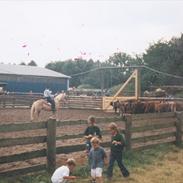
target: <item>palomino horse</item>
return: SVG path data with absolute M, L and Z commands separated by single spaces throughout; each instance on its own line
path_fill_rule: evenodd
M 40 99 L 36 101 L 32 104 L 31 111 L 31 121 L 35 121 L 33 120 L 38 119 L 39 115 L 42 110 L 49 111 L 51 111 L 51 105 L 48 104 L 46 100 L 42 99 Z M 58 110 L 61 106 L 61 103 L 62 101 L 65 102 L 66 95 L 65 93 L 61 93 L 59 94 L 54 98 L 56 111 L 56 119 L 58 119 Z

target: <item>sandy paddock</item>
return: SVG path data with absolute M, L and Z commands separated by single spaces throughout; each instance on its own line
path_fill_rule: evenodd
M 72 120 L 87 119 L 89 115 L 94 115 L 98 117 L 111 117 L 116 115 L 112 113 L 106 113 L 102 111 L 96 110 L 84 110 L 68 109 L 64 109 L 59 111 L 59 118 L 62 122 L 62 120 Z M 0 124 L 30 122 L 30 109 L 0 109 Z M 29 144 L 31 145 L 15 146 L 4 148 L 0 148 L 0 152 L 1 156 L 3 156 L 22 153 L 40 149 L 46 148 L 46 144 Z M 0 165 L 0 171 L 11 169 L 16 169 L 16 168 L 39 164 L 46 162 L 46 158 L 39 158 L 35 159 L 32 159 L 24 161 L 15 162 L 4 165 L 4 164 Z M 18 132 L 4 133 L 0 133 L 0 139 L 5 138 L 29 137 L 42 135 L 46 135 L 46 130 L 42 129 L 40 130 L 33 130 Z M 83 132 L 87 125 L 77 125 L 71 126 L 67 125 L 69 126 L 64 126 L 64 130 L 61 128 L 57 128 L 57 135 L 61 136 L 67 134 L 78 134 Z M 79 153 L 73 153 L 66 155 L 62 154 L 57 157 L 57 163 L 60 164 L 64 161 L 69 157 L 75 157 L 80 164 L 86 164 L 86 155 L 84 151 Z M 83 144 L 85 140 L 81 139 L 74 139 L 70 140 L 57 141 L 57 146 L 63 146 L 73 144 Z M 39 121 L 46 121 L 52 113 L 50 112 L 45 112 L 45 111 L 41 113 Z M 103 124 L 99 124 L 102 130 L 107 130 L 107 125 Z M 110 140 L 110 136 L 104 136 L 104 140 Z M 120 125 L 122 128 L 121 124 Z

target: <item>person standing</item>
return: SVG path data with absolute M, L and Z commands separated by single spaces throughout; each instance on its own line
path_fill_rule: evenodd
M 84 135 L 86 136 L 84 136 L 86 140 L 86 148 L 87 154 L 88 154 L 92 146 L 91 147 L 91 143 L 90 141 L 92 138 L 96 136 L 97 137 L 100 139 L 102 138 L 101 132 L 100 128 L 96 125 L 96 120 L 95 116 L 89 116 L 88 119 L 88 125 L 89 125 L 85 130 Z
M 106 153 L 102 147 L 100 145 L 100 141 L 97 137 L 93 137 L 91 140 L 92 148 L 90 151 L 89 156 L 89 160 L 91 171 L 92 183 L 103 183 L 103 178 L 102 174 L 104 165 L 105 162 L 106 164 L 107 157 Z
M 125 143 L 124 137 L 120 133 L 118 129 L 118 127 L 116 123 L 110 123 L 109 128 L 111 132 L 112 137 L 111 138 L 111 150 L 110 154 L 109 165 L 107 171 L 107 176 L 108 180 L 111 180 L 113 175 L 113 170 L 114 162 L 117 161 L 119 167 L 121 172 L 124 177 L 128 177 L 130 173 L 129 172 L 125 166 L 122 161 L 122 154 Z

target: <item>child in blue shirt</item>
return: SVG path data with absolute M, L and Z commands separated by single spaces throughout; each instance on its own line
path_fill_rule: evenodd
M 105 152 L 103 148 L 100 145 L 100 141 L 97 137 L 93 137 L 91 140 L 92 148 L 90 151 L 89 155 L 89 159 L 91 171 L 92 182 L 95 183 L 95 182 L 99 183 L 103 183 L 103 179 L 102 175 L 104 164 L 104 162 L 106 162 L 107 157 Z

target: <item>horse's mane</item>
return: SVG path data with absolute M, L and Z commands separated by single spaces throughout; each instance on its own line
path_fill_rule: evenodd
M 55 100 L 59 101 L 63 99 L 64 98 L 66 94 L 65 93 L 62 93 L 58 94 L 55 98 Z

